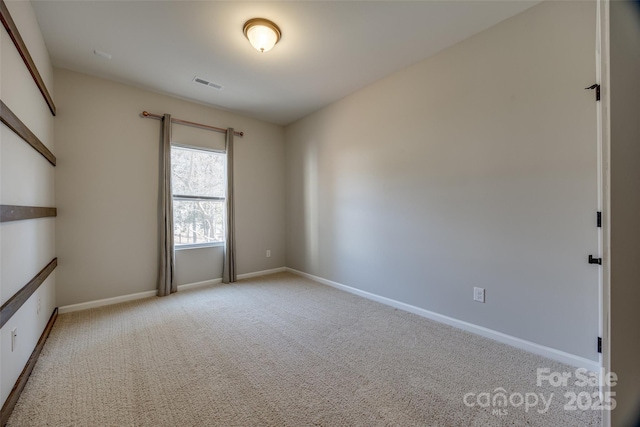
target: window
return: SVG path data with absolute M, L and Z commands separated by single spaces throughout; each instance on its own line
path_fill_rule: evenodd
M 205 246 L 215 245 L 224 241 L 225 189 L 225 154 L 208 150 L 191 148 L 173 145 L 171 149 L 174 226 L 174 245 L 178 248 Z

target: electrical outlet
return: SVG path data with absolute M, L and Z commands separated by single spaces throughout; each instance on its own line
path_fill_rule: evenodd
M 12 353 L 15 349 L 17 344 L 17 328 L 14 328 L 11 332 L 11 349 Z
M 266 250 L 266 256 L 267 258 L 271 257 L 271 250 Z
M 37 314 L 40 314 L 41 308 L 41 298 L 39 294 L 37 297 Z
M 474 301 L 485 303 L 485 290 L 484 288 L 474 287 Z

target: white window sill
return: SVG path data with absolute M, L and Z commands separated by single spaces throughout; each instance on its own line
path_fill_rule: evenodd
M 182 245 L 175 245 L 175 247 L 174 247 L 176 251 L 182 250 L 193 249 L 198 249 L 216 247 L 220 247 L 224 246 L 224 242 L 215 242 L 211 243 L 198 244 Z

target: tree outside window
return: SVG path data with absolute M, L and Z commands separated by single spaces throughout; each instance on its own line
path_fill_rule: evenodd
M 225 190 L 225 154 L 207 150 L 183 147 L 175 145 L 172 148 L 172 176 L 173 198 L 174 228 L 174 243 L 176 247 L 215 245 L 224 241 Z

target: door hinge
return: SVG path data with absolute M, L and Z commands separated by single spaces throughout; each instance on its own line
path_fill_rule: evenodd
M 602 212 L 597 212 L 597 227 L 600 228 L 602 227 Z
M 596 100 L 596 101 L 600 101 L 601 98 L 600 93 L 600 84 L 594 84 L 589 87 L 585 88 L 585 90 L 594 90 L 595 88 Z
M 600 258 L 595 258 L 591 255 L 590 254 L 588 260 L 589 264 L 596 264 L 601 265 L 602 263 L 602 259 Z
M 603 338 L 599 337 L 597 339 L 597 349 L 598 353 L 602 353 L 602 339 Z

